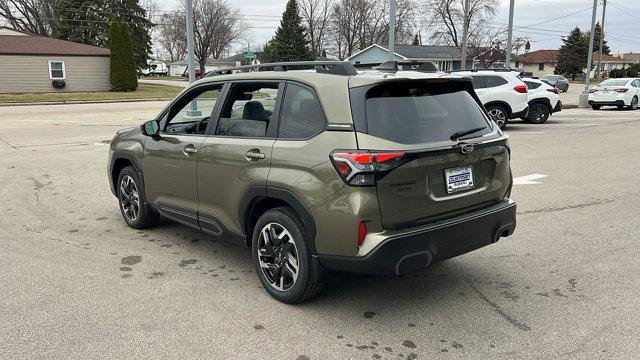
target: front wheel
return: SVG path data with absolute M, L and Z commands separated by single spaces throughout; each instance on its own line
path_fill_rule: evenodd
M 530 107 L 529 114 L 526 121 L 534 124 L 541 124 L 545 123 L 548 119 L 550 115 L 550 111 L 549 107 L 544 104 L 538 103 L 534 104 Z
M 506 110 L 502 107 L 497 105 L 492 105 L 487 107 L 487 111 L 491 119 L 497 124 L 500 129 L 506 128 L 508 121 L 508 114 Z
M 157 225 L 159 218 L 159 214 L 149 207 L 146 203 L 146 199 L 142 190 L 140 177 L 134 166 L 128 166 L 122 169 L 118 177 L 117 188 L 117 195 L 119 202 L 119 206 L 123 217 L 126 223 L 132 228 L 141 229 L 151 227 Z
M 636 110 L 638 107 L 638 97 L 636 96 L 634 96 L 629 107 L 630 110 Z
M 326 276 L 320 264 L 313 266 L 311 250 L 311 241 L 302 222 L 294 211 L 288 207 L 280 207 L 268 211 L 259 218 L 253 230 L 252 243 L 252 251 L 255 269 L 263 286 L 272 297 L 284 303 L 298 303 L 316 296 L 323 288 Z

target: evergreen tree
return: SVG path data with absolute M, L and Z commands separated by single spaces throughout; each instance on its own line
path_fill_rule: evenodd
M 151 51 L 151 38 L 149 34 L 150 29 L 153 25 L 146 18 L 146 10 L 139 5 L 137 0 L 57 0 L 57 4 L 55 9 L 58 20 L 56 30 L 53 36 L 60 39 L 92 45 L 105 47 L 109 47 L 110 23 L 112 18 L 118 18 L 122 22 L 128 24 L 132 35 L 135 57 L 136 68 L 145 68 Z
M 418 34 L 415 34 L 413 40 L 412 45 L 420 45 L 420 42 Z
M 296 0 L 288 0 L 281 22 L 274 36 L 263 49 L 266 59 L 271 62 L 286 61 L 300 61 L 313 60 L 314 57 L 309 47 L 306 37 L 306 29 L 302 24 L 302 20 L 299 14 L 298 4 Z
M 114 89 L 122 91 L 134 91 L 138 88 L 137 75 L 137 69 L 135 61 L 133 41 L 127 24 L 114 19 L 111 24 L 109 34 L 110 60 L 110 80 Z
M 568 36 L 562 39 L 563 43 L 559 51 L 557 59 L 556 73 L 561 74 L 567 74 L 574 79 L 577 75 L 582 74 L 587 65 L 587 60 L 589 44 L 589 40 L 585 38 L 579 27 L 574 28 Z
M 598 21 L 595 26 L 594 43 L 594 52 L 598 52 L 599 50 L 600 39 L 603 35 L 602 28 Z M 603 54 L 605 54 L 610 55 L 611 51 L 607 44 L 607 43 L 606 39 L 603 39 L 603 51 L 602 49 Z M 587 32 L 585 35 L 588 40 L 590 37 L 590 32 Z

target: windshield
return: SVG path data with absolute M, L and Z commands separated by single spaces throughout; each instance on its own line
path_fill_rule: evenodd
M 628 82 L 629 80 L 609 79 L 610 80 L 606 80 L 600 83 L 598 86 L 625 86 Z
M 390 85 L 382 85 L 374 87 L 368 92 L 366 100 L 366 121 L 369 134 L 380 138 L 403 144 L 420 144 L 450 140 L 453 134 L 479 128 L 482 129 L 460 138 L 468 138 L 481 136 L 490 133 L 492 130 L 483 112 L 470 93 L 452 84 L 396 84 Z

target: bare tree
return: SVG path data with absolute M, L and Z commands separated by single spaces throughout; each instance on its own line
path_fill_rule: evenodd
M 454 46 L 461 46 L 464 20 L 464 0 L 424 0 L 424 6 L 427 10 L 426 23 L 422 25 L 431 32 L 431 40 L 438 44 Z M 469 15 L 469 38 L 489 35 L 486 31 L 486 21 L 494 17 L 500 2 L 499 0 L 470 0 Z
M 56 6 L 57 8 L 57 0 L 0 0 L 0 18 L 4 19 L 8 25 L 17 30 L 44 36 L 50 36 L 55 33 L 57 21 Z
M 300 0 L 299 3 L 301 16 L 307 29 L 307 33 L 312 53 L 315 57 L 320 56 L 326 45 L 327 39 L 327 34 L 329 29 L 331 12 L 331 0 Z
M 165 54 L 166 59 L 172 62 L 178 61 L 184 59 L 186 54 L 186 38 L 185 34 L 186 28 L 186 18 L 184 13 L 180 11 L 175 11 L 167 13 L 161 15 L 159 22 L 159 33 L 157 39 L 157 45 L 162 49 Z

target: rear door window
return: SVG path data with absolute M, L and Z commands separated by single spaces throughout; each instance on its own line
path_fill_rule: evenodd
M 507 80 L 501 77 L 497 76 L 486 76 L 485 79 L 487 87 L 492 88 L 492 87 L 496 87 L 507 84 L 508 82 Z
M 421 144 L 433 142 L 448 141 L 454 133 L 467 130 L 482 128 L 467 137 L 475 137 L 490 133 L 492 130 L 481 108 L 472 96 L 461 83 L 451 82 L 432 84 L 427 84 L 415 82 L 400 82 L 392 84 L 381 84 L 370 89 L 366 95 L 365 110 L 367 129 L 368 134 L 387 140 L 403 144 Z
M 322 131 L 326 128 L 326 122 L 319 102 L 313 91 L 306 87 L 293 83 L 287 84 L 282 106 L 280 120 L 279 138 L 292 139 L 306 139 L 314 136 Z
M 230 88 L 215 131 L 215 136 L 251 137 L 255 138 L 264 137 L 270 137 L 275 135 L 275 120 L 276 104 L 279 98 L 279 94 L 280 84 L 277 82 L 273 83 L 261 82 L 256 83 L 248 82 L 233 83 Z
M 474 89 L 482 89 L 487 87 L 484 76 L 472 76 L 472 80 Z

